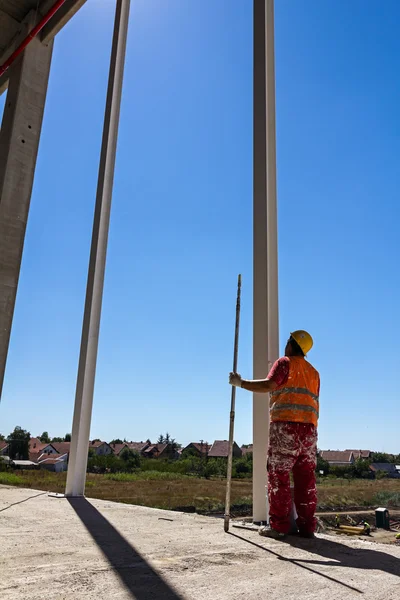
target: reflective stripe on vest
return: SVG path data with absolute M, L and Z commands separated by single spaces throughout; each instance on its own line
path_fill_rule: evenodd
M 292 393 L 308 395 L 318 402 L 319 402 L 319 396 L 316 395 L 312 393 L 312 392 L 305 388 L 300 388 L 296 387 L 290 388 L 286 387 L 288 388 L 284 388 L 271 392 L 272 397 L 274 395 L 286 393 Z
M 278 405 L 273 408 L 275 414 L 279 411 L 288 410 L 296 410 L 301 411 L 312 412 L 319 416 L 319 410 L 311 406 L 300 404 L 293 404 L 291 403 L 287 404 L 279 403 Z

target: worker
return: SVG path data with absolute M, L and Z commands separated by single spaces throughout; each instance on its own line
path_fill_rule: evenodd
M 340 527 L 340 520 L 338 514 L 336 514 L 335 517 L 335 527 L 338 528 Z
M 369 536 L 371 531 L 371 527 L 370 527 L 369 523 L 364 520 L 363 522 L 362 520 L 362 524 L 364 528 L 364 534 Z
M 270 393 L 270 432 L 267 464 L 270 525 L 259 530 L 260 535 L 276 539 L 282 539 L 290 532 L 291 526 L 290 518 L 292 507 L 292 500 L 290 486 L 290 471 L 293 475 L 294 487 L 294 500 L 298 517 L 296 521 L 299 533 L 302 537 L 313 538 L 316 526 L 315 512 L 317 503 L 316 482 L 315 474 L 317 451 L 317 426 L 319 414 L 319 401 L 320 379 L 318 371 L 304 358 L 314 344 L 310 334 L 303 330 L 292 332 L 286 344 L 285 355 L 274 363 L 266 379 L 258 380 L 245 380 L 237 373 L 230 373 L 229 384 L 257 393 Z

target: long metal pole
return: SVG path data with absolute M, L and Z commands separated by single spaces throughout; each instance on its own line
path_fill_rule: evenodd
M 84 494 L 94 388 L 105 268 L 113 184 L 124 67 L 129 18 L 130 0 L 117 0 L 105 114 L 95 210 L 83 325 L 74 412 L 70 455 L 66 487 L 66 496 L 80 496 Z
M 253 376 L 257 380 L 266 377 L 268 369 L 278 355 L 279 325 L 278 327 L 277 238 L 275 102 L 274 49 L 274 0 L 253 0 L 254 37 L 253 126 L 254 130 L 253 153 L 253 194 L 254 198 L 253 215 Z M 267 522 L 267 506 L 266 489 L 267 479 L 266 464 L 269 439 L 269 398 L 264 394 L 253 394 L 253 521 L 258 524 Z
M 230 425 L 229 428 L 229 447 L 227 471 L 226 498 L 225 501 L 224 528 L 225 532 L 228 532 L 229 528 L 231 497 L 232 466 L 233 458 L 234 428 L 235 410 L 236 387 L 232 385 L 231 396 Z M 240 314 L 241 282 L 241 276 L 239 273 L 238 278 L 237 293 L 236 312 L 235 327 L 234 344 L 233 367 L 233 372 L 237 373 L 238 351 L 239 336 Z

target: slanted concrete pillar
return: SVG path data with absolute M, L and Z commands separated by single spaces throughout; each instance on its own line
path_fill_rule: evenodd
M 72 430 L 71 447 L 65 494 L 71 497 L 84 495 L 95 379 L 106 259 L 116 153 L 126 47 L 129 21 L 130 0 L 117 0 L 106 103 L 96 201 L 88 275 L 84 316 Z
M 2 390 L 6 363 L 23 249 L 42 123 L 53 48 L 53 40 L 44 45 L 37 39 L 33 39 L 23 54 L 10 69 L 10 76 L 0 135 L 0 397 Z M 26 27 L 28 33 L 32 24 L 28 23 Z
M 254 129 L 253 154 L 253 194 L 254 198 L 253 215 L 253 378 L 258 379 L 265 378 L 271 365 L 278 356 L 279 349 L 278 332 L 278 283 L 277 238 L 275 108 L 274 35 L 274 7 L 273 0 L 253 0 L 254 38 L 253 125 Z M 253 522 L 258 523 L 267 522 L 267 508 L 266 487 L 267 479 L 266 466 L 269 435 L 269 397 L 265 394 L 253 394 Z

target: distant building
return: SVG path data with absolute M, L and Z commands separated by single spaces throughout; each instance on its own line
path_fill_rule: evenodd
M 164 444 L 151 444 L 144 450 L 142 454 L 147 458 L 168 459 L 175 459 L 179 457 L 177 450 L 170 444 L 162 443 Z
M 0 456 L 7 456 L 8 454 L 9 445 L 7 441 L 3 440 L 5 441 L 0 441 Z
M 38 463 L 39 458 L 43 455 L 57 454 L 57 451 L 54 446 L 50 443 L 44 443 L 38 438 L 31 438 L 29 442 L 29 460 L 35 463 Z
M 332 466 L 350 466 L 355 463 L 354 452 L 349 450 L 341 451 L 322 450 L 319 454 L 322 459 L 326 461 Z
M 132 442 L 125 442 L 128 447 L 128 448 L 137 452 L 142 455 L 144 452 L 151 444 L 149 441 L 144 442 L 142 441 L 138 442 L 134 442 L 130 441 Z
M 208 456 L 211 447 L 212 446 L 207 443 L 201 442 L 190 442 L 186 447 L 182 449 L 182 453 L 187 452 L 185 451 L 190 451 L 190 453 L 198 456 L 199 457 L 203 457 Z
M 210 449 L 209 454 L 208 453 L 209 458 L 227 458 L 229 454 L 229 441 L 225 440 L 215 440 Z M 233 446 L 233 456 L 238 458 L 242 456 L 242 452 L 239 446 L 234 441 Z
M 397 469 L 395 464 L 389 463 L 372 463 L 370 466 L 371 471 L 376 475 L 378 472 L 384 473 L 390 478 L 400 478 L 400 474 Z
M 253 445 L 251 444 L 249 445 L 242 445 L 241 447 L 242 455 L 244 456 L 247 454 L 252 454 L 253 452 Z
M 96 455 L 101 456 L 106 456 L 112 454 L 113 454 L 113 450 L 111 446 L 106 442 L 98 440 L 93 440 L 95 441 L 89 442 L 89 450 L 93 450 Z
M 355 460 L 360 459 L 370 459 L 372 454 L 373 453 L 369 450 L 361 450 L 349 449 L 344 450 L 347 452 L 352 452 Z
M 53 442 L 52 445 L 56 450 L 58 454 L 62 455 L 66 454 L 69 455 L 70 451 L 71 442 Z
M 112 449 L 114 454 L 117 456 L 119 456 L 122 451 L 129 448 L 127 444 L 128 443 L 111 443 L 110 445 Z
M 45 469 L 50 471 L 59 472 L 67 471 L 68 465 L 68 454 L 61 455 L 57 455 L 51 454 L 53 455 L 44 455 L 39 459 L 38 464 L 40 468 Z

